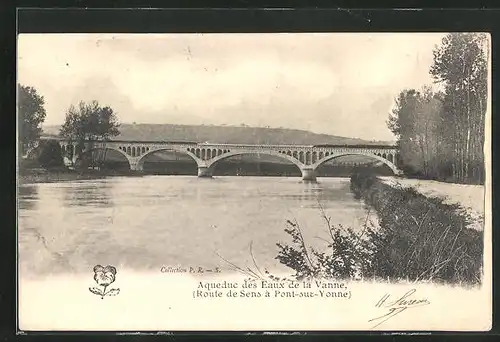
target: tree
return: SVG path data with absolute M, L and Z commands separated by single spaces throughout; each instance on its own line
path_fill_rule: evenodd
M 60 135 L 68 139 L 77 145 L 77 153 L 80 154 L 86 150 L 91 151 L 90 156 L 90 161 L 92 166 L 98 166 L 106 159 L 106 153 L 105 142 L 110 140 L 110 138 L 119 134 L 119 123 L 115 112 L 109 106 L 101 107 L 97 101 L 93 101 L 88 104 L 82 101 L 77 107 L 72 105 L 67 111 L 65 121 L 60 130 Z
M 18 84 L 18 122 L 19 144 L 19 150 L 21 155 L 24 155 L 28 149 L 35 146 L 42 132 L 41 124 L 43 123 L 46 117 L 46 112 L 44 108 L 44 100 L 43 96 L 39 95 L 35 87 L 25 86 Z
M 440 46 L 434 49 L 434 62 L 429 72 L 444 91 L 435 93 L 427 86 L 422 91 L 410 90 L 403 90 L 396 99 L 396 107 L 391 114 L 387 123 L 391 131 L 397 136 L 401 157 L 402 169 L 408 174 L 432 179 L 451 180 L 455 182 L 484 182 L 484 157 L 483 153 L 484 137 L 484 129 L 487 95 L 487 81 L 486 36 L 482 34 L 466 33 L 452 33 L 444 37 Z
M 433 179 L 438 179 L 444 177 L 441 173 L 442 168 L 441 163 L 446 161 L 446 152 L 443 148 L 441 141 L 441 131 L 443 127 L 442 118 L 442 94 L 433 92 L 430 87 L 424 87 L 421 92 L 414 89 L 404 90 L 399 94 L 396 100 L 396 106 L 392 112 L 387 123 L 389 128 L 396 136 L 398 140 L 397 142 L 400 150 L 400 166 L 406 174 L 416 176 Z
M 484 156 L 483 152 L 484 138 L 484 130 L 487 95 L 487 64 L 488 42 L 485 34 L 471 33 L 451 33 L 443 38 L 441 46 L 434 49 L 434 62 L 430 69 L 430 73 L 437 83 L 441 84 L 445 88 L 444 103 L 444 118 L 448 123 L 448 130 L 442 132 L 446 134 L 448 147 L 453 154 L 452 173 L 453 178 L 459 182 L 474 181 L 484 182 Z

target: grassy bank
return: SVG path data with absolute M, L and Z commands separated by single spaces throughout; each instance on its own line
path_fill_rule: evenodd
M 400 188 L 385 184 L 374 176 L 366 174 L 354 174 L 351 178 L 351 191 L 377 213 L 378 221 L 377 227 L 369 224 L 368 219 L 362 230 L 355 231 L 332 223 L 330 218 L 323 214 L 331 237 L 323 252 L 310 249 L 303 239 L 299 223 L 289 221 L 286 231 L 292 238 L 292 245 L 278 243 L 280 249 L 277 259 L 296 271 L 295 277 L 299 279 L 305 277 L 348 278 L 359 277 L 367 279 L 380 279 L 392 281 L 429 281 L 453 284 L 477 284 L 481 282 L 483 254 L 483 232 L 467 228 L 471 219 L 458 205 L 445 204 L 442 199 L 427 197 L 410 188 Z
M 354 193 L 364 199 L 366 203 L 375 209 L 379 217 L 381 228 L 379 232 L 370 232 L 372 243 L 378 246 L 373 261 L 373 276 L 403 278 L 414 280 L 433 280 L 457 283 L 479 283 L 481 278 L 483 251 L 483 233 L 478 231 L 466 228 L 470 225 L 472 218 L 457 204 L 450 204 L 444 203 L 443 199 L 425 196 L 414 189 L 388 185 L 373 176 L 357 174 L 351 178 L 352 189 Z

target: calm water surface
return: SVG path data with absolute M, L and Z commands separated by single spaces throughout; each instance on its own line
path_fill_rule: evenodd
M 297 220 L 302 227 L 306 241 L 313 246 L 320 247 L 325 245 L 323 239 L 328 237 L 326 227 L 319 208 L 320 204 L 334 223 L 358 229 L 364 223 L 367 213 L 362 203 L 354 199 L 349 190 L 349 180 L 341 178 L 321 178 L 317 184 L 302 183 L 299 178 L 259 177 L 219 177 L 205 180 L 190 176 L 147 176 L 143 177 L 119 177 L 100 180 L 26 185 L 19 188 L 19 221 L 18 228 L 20 272 L 22 276 L 37 277 L 57 273 L 87 272 L 96 264 L 110 265 L 135 270 L 160 270 L 162 266 L 182 267 L 229 268 L 220 256 L 240 267 L 253 266 L 250 244 L 259 267 L 271 270 L 288 270 L 275 259 L 278 252 L 276 242 L 291 242 L 290 236 L 284 232 L 286 220 Z

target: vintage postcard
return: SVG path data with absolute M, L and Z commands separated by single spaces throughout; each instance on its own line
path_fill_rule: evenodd
M 485 331 L 492 328 L 491 136 L 490 35 L 482 32 L 414 33 L 116 34 L 18 34 L 18 154 L 18 318 L 20 331 L 268 331 Z

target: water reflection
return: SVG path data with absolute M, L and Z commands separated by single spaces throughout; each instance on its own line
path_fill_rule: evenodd
M 102 207 L 104 208 L 113 206 L 113 200 L 112 196 L 114 184 L 113 182 L 85 182 L 75 183 L 71 186 L 65 186 L 61 187 L 63 194 L 63 201 L 65 206 L 81 206 Z
M 282 194 L 282 197 L 298 201 L 306 208 L 314 208 L 318 209 L 323 208 L 334 208 L 340 206 L 345 207 L 351 205 L 357 207 L 360 202 L 353 201 L 354 195 L 349 190 L 349 181 L 345 179 L 339 179 L 333 186 L 330 182 L 320 183 L 322 182 L 312 183 L 303 183 L 303 187 L 301 193 L 292 193 Z
M 38 199 L 38 189 L 37 185 L 23 185 L 18 187 L 18 209 L 23 210 L 35 210 Z
M 253 264 L 248 248 L 253 241 L 253 251 L 261 266 L 270 270 L 284 267 L 275 258 L 277 254 L 276 243 L 291 238 L 284 231 L 286 219 L 295 219 L 303 225 L 305 238 L 312 243 L 327 233 L 319 207 L 319 203 L 334 223 L 356 228 L 365 219 L 366 213 L 361 203 L 353 199 L 349 189 L 349 182 L 343 179 L 321 179 L 318 184 L 304 183 L 296 178 L 262 177 L 217 177 L 212 180 L 186 176 L 148 176 L 139 178 L 131 177 L 119 177 L 96 181 L 53 184 L 39 184 L 31 188 L 21 190 L 19 216 L 19 261 L 24 273 L 35 276 L 44 276 L 59 272 L 87 272 L 96 264 L 112 264 L 119 267 L 141 270 L 159 269 L 163 266 L 204 267 L 227 266 L 218 255 L 238 265 Z M 38 205 L 29 205 L 30 201 L 37 201 Z

